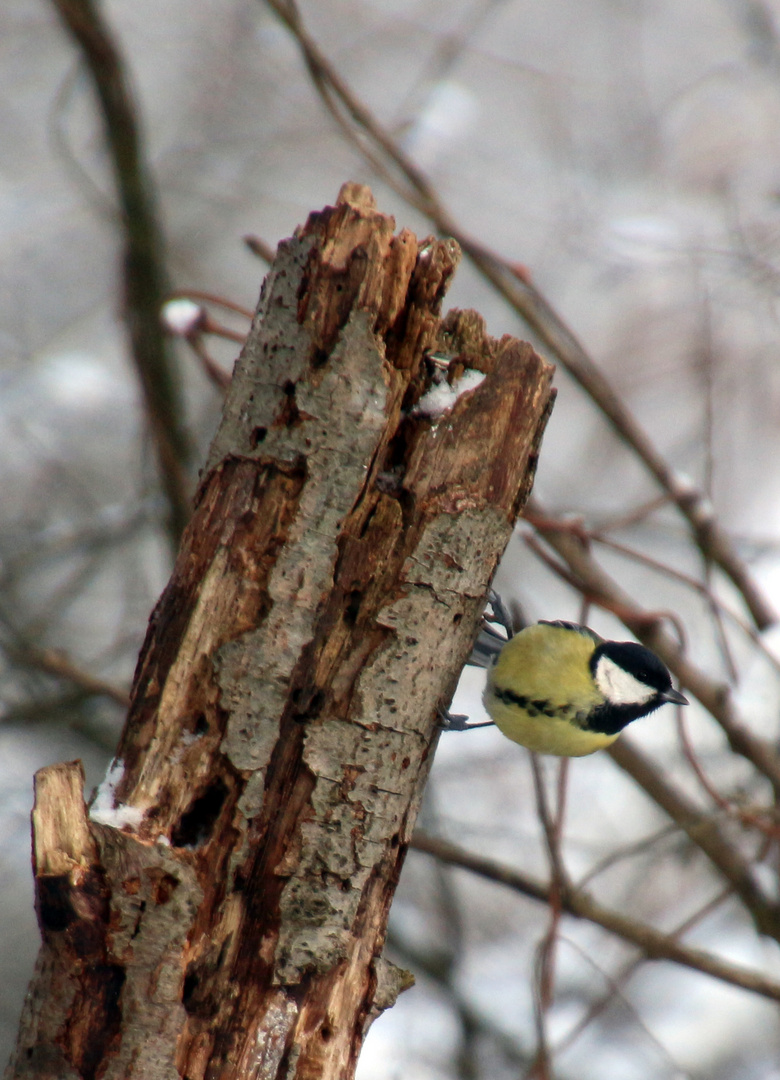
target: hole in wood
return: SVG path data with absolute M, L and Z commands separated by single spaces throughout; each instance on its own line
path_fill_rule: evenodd
M 37 892 L 38 912 L 41 925 L 44 930 L 51 932 L 60 932 L 68 928 L 76 917 L 72 904 L 71 887 L 69 875 L 63 874 L 42 876 L 37 881 Z
M 292 698 L 296 703 L 297 707 L 295 719 L 298 723 L 308 722 L 316 718 L 323 709 L 325 702 L 325 696 L 321 690 L 314 688 L 306 690 L 300 689 L 292 694 Z
M 363 597 L 362 590 L 354 589 L 350 591 L 344 613 L 345 621 L 353 625 L 356 623 Z
M 222 780 L 218 778 L 192 802 L 188 810 L 183 813 L 171 836 L 171 843 L 177 847 L 197 847 L 208 839 L 217 820 L 228 793 L 228 789 Z
M 207 1020 L 217 1015 L 218 1009 L 218 1002 L 214 1000 L 212 989 L 214 985 L 213 972 L 209 970 L 210 965 L 207 957 L 200 957 L 188 966 L 183 982 L 182 995 L 182 1003 L 188 1014 Z

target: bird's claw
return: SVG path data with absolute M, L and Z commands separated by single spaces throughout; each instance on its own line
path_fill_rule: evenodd
M 510 639 L 514 634 L 513 620 L 511 614 L 498 593 L 491 588 L 488 593 L 488 601 L 492 609 L 493 615 L 493 620 L 488 620 L 498 624 L 505 631 L 507 639 Z
M 439 709 L 440 725 L 444 730 L 453 731 L 464 731 L 493 725 L 492 721 L 473 724 L 468 723 L 469 717 L 463 714 L 453 714 L 444 709 Z

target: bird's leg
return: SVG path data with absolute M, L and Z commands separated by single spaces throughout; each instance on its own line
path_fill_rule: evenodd
M 491 589 L 488 594 L 488 600 L 492 609 L 494 617 L 491 621 L 495 621 L 500 626 L 504 629 L 507 640 L 514 636 L 514 629 L 512 616 L 498 593 Z M 495 634 L 488 624 L 485 629 L 490 633 Z
M 442 729 L 450 731 L 463 731 L 490 726 L 493 726 L 494 721 L 481 722 L 472 724 L 468 723 L 469 717 L 463 714 L 452 714 L 448 710 L 439 708 L 438 712 Z
M 508 639 L 512 637 L 513 631 L 511 615 L 498 594 L 492 588 L 487 596 L 493 612 L 494 619 L 489 621 L 483 615 L 482 624 L 478 641 L 484 642 L 482 650 L 476 641 L 469 663 L 482 667 L 488 667 Z M 447 709 L 439 709 L 440 725 L 444 730 L 455 731 L 465 731 L 494 725 L 493 721 L 470 723 L 467 715 L 450 713 Z M 506 637 L 500 634 L 490 625 L 490 621 L 494 621 L 505 631 Z

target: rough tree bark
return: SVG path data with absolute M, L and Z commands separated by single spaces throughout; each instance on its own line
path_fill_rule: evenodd
M 171 580 L 152 615 L 137 667 L 129 716 L 109 775 L 87 816 L 79 762 L 40 771 L 33 820 L 37 909 L 43 941 L 8 1078 L 107 1078 L 350 1078 L 367 1025 L 404 987 L 408 977 L 381 960 L 386 920 L 437 739 L 437 707 L 447 704 L 476 632 L 487 587 L 531 484 L 537 449 L 552 400 L 550 365 L 515 339 L 491 340 L 474 312 L 453 312 L 442 322 L 438 310 L 460 254 L 452 241 L 419 240 L 377 211 L 368 189 L 346 184 L 336 205 L 316 214 L 278 250 L 237 368 Z M 486 373 L 485 380 L 436 418 L 414 408 L 437 370 L 452 382 L 470 368 Z

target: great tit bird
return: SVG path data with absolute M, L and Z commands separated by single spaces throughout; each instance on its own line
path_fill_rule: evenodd
M 632 642 L 606 641 L 588 628 L 571 622 L 541 622 L 525 628 L 502 644 L 490 667 L 483 702 L 492 720 L 505 736 L 533 751 L 568 757 L 588 755 L 614 742 L 626 725 L 667 703 L 688 704 L 686 697 L 672 687 L 670 673 L 658 657 L 647 648 Z

